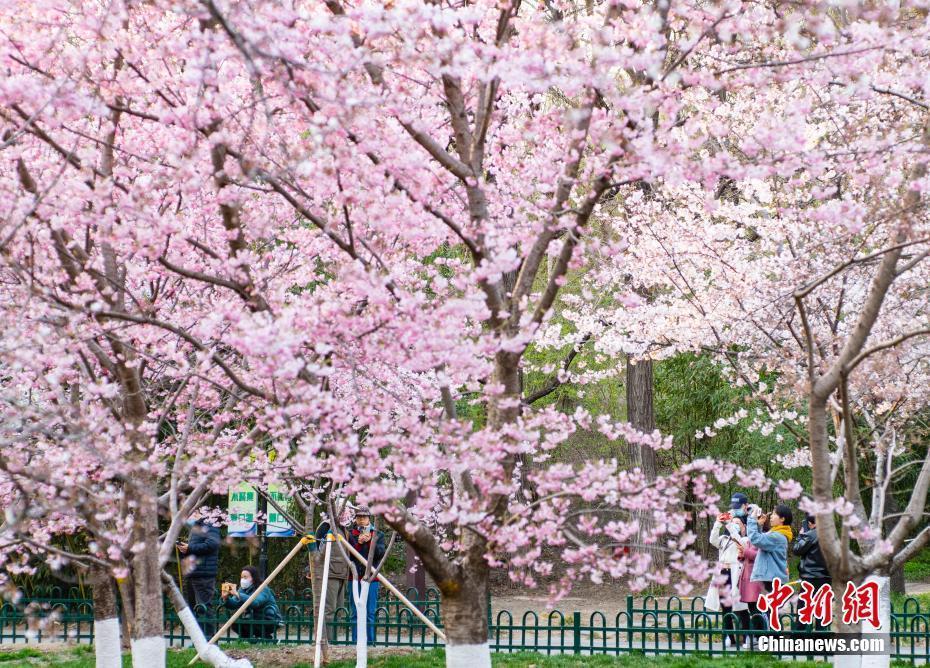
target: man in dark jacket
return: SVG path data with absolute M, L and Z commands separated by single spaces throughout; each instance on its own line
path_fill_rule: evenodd
M 212 608 L 215 591 L 215 585 L 218 568 L 218 557 L 220 545 L 220 529 L 201 519 L 187 521 L 190 528 L 188 543 L 178 543 L 178 551 L 186 557 L 187 572 L 184 578 L 184 591 L 185 599 L 193 612 L 196 606 L 203 606 L 209 618 L 214 616 Z M 201 623 L 204 632 L 209 638 L 213 633 L 213 624 Z
M 348 539 L 351 546 L 361 554 L 364 559 L 368 559 L 370 550 L 374 550 L 371 561 L 372 568 L 378 567 L 385 555 L 386 549 L 384 534 L 376 529 L 373 525 L 370 511 L 366 508 L 357 509 L 354 524 L 350 527 Z M 375 639 L 375 631 L 374 626 L 379 588 L 379 581 L 375 579 L 371 581 L 367 602 L 367 638 L 369 643 L 373 643 Z M 352 623 L 352 639 L 354 643 L 356 636 L 356 608 L 354 600 L 354 596 L 350 596 L 350 619 Z M 362 581 L 366 572 L 366 564 L 353 557 L 355 569 L 354 577 Z
M 807 521 L 809 526 L 807 530 L 803 529 L 793 545 L 792 551 L 797 556 L 801 557 L 799 568 L 800 580 L 809 582 L 817 591 L 822 585 L 831 583 L 831 577 L 819 545 L 816 527 L 816 517 L 808 514 Z
M 329 638 L 336 641 L 337 632 L 333 625 L 335 612 L 341 607 L 346 606 L 347 584 L 350 578 L 350 564 L 345 559 L 343 550 L 334 543 L 331 548 L 325 603 L 325 619 L 327 626 L 330 630 Z M 324 562 L 323 555 L 325 548 L 325 541 L 330 529 L 330 524 L 327 518 L 320 525 L 315 533 L 317 542 L 310 548 L 318 553 L 315 560 L 315 566 L 321 570 Z M 337 526 L 335 531 L 343 531 L 342 527 Z
M 810 583 L 814 588 L 815 593 L 823 585 L 831 583 L 831 577 L 819 545 L 816 527 L 816 518 L 812 515 L 807 515 L 807 528 L 802 527 L 801 533 L 795 541 L 792 548 L 792 552 L 801 558 L 799 566 L 799 576 L 801 580 Z M 806 625 L 807 630 L 811 630 L 817 633 L 824 633 L 828 627 L 818 621 L 812 625 Z

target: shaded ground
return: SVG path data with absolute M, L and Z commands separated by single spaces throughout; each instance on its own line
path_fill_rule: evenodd
M 619 612 L 626 610 L 628 590 L 620 584 L 606 585 L 598 587 L 590 583 L 585 583 L 574 587 L 571 594 L 554 604 L 554 609 L 568 617 L 575 611 L 579 611 L 585 617 L 596 611 L 608 614 L 611 618 Z M 545 592 L 541 590 L 522 592 L 508 588 L 504 591 L 496 592 L 492 599 L 492 619 L 497 619 L 499 611 L 508 611 L 513 617 L 515 624 L 523 619 L 523 615 L 530 610 L 538 615 L 540 622 L 544 621 L 553 610 L 548 607 Z

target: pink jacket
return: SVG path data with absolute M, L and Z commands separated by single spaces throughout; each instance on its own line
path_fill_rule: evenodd
M 758 550 L 758 548 L 749 544 L 745 546 L 742 559 L 743 567 L 738 584 L 740 595 L 740 601 L 748 603 L 756 603 L 760 594 L 764 592 L 762 582 L 754 582 L 750 580 L 754 563 Z

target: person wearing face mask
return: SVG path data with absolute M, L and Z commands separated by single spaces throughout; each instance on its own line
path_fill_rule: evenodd
M 737 643 L 735 628 L 739 613 L 747 608 L 746 603 L 741 600 L 738 585 L 741 575 L 742 563 L 739 559 L 739 550 L 749 542 L 745 537 L 745 529 L 738 513 L 745 515 L 745 507 L 748 507 L 748 497 L 738 492 L 731 497 L 730 512 L 719 514 L 713 526 L 709 539 L 710 545 L 718 550 L 718 559 L 708 591 L 705 597 L 705 609 L 722 613 L 723 628 L 728 632 L 723 639 L 724 646 L 728 647 Z
M 213 617 L 211 609 L 215 593 L 216 579 L 218 568 L 218 557 L 221 540 L 219 527 L 212 525 L 198 514 L 188 519 L 189 535 L 187 542 L 179 542 L 177 546 L 179 553 L 184 556 L 185 574 L 183 581 L 185 599 L 192 611 L 201 616 Z M 214 633 L 212 624 L 201 621 L 201 627 L 208 637 Z
M 743 525 L 747 523 L 748 516 L 749 501 L 748 496 L 740 492 L 736 492 L 731 497 L 731 512 L 733 516 L 740 520 Z
M 234 624 L 233 629 L 241 639 L 274 639 L 277 627 L 282 619 L 274 594 L 270 587 L 265 587 Z M 255 591 L 263 581 L 255 567 L 246 565 L 241 571 L 239 585 L 224 583 L 221 596 L 225 607 L 233 611 L 237 610 Z

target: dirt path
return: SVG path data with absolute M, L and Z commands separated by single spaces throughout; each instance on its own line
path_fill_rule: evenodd
M 545 591 L 524 592 L 506 591 L 495 594 L 492 599 L 492 620 L 496 620 L 499 612 L 506 611 L 512 615 L 514 623 L 520 623 L 527 612 L 534 612 L 539 618 L 539 622 L 544 622 L 553 611 L 563 614 L 567 618 L 575 611 L 581 612 L 587 618 L 592 612 L 603 612 L 611 623 L 618 612 L 625 611 L 628 591 L 620 586 L 609 586 L 597 587 L 588 584 L 574 588 L 571 595 L 560 600 L 551 608 L 547 607 Z
M 930 593 L 930 581 L 923 581 L 919 582 L 906 582 L 906 593 L 909 595 Z

